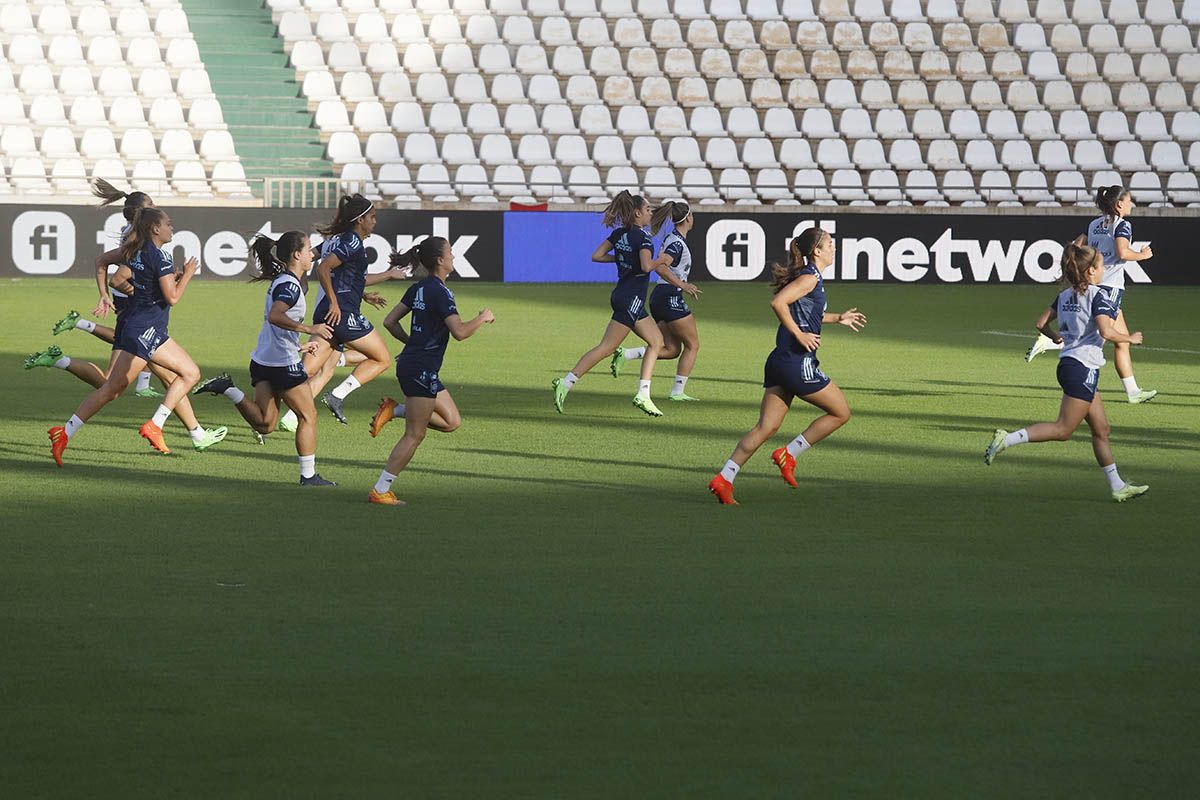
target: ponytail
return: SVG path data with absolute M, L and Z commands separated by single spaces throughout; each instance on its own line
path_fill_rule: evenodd
M 1115 219 L 1119 216 L 1116 207 L 1119 202 L 1130 193 L 1122 185 L 1113 185 L 1102 187 L 1098 190 L 1095 200 L 1097 207 L 1105 216 Z
M 631 194 L 628 190 L 621 190 L 604 211 L 603 222 L 604 227 L 611 228 L 619 226 L 626 227 L 633 225 L 634 216 L 637 212 L 646 202 L 643 197 Z
M 317 228 L 317 232 L 327 238 L 344 233 L 352 229 L 353 225 L 373 208 L 373 203 L 359 193 L 354 195 L 344 195 L 340 198 L 334 220 L 327 226 Z
M 775 262 L 770 265 L 772 277 L 772 291 L 776 294 L 783 288 L 797 278 L 809 259 L 828 233 L 818 227 L 812 227 L 807 229 L 792 240 L 789 249 L 789 258 L 786 266 Z
M 1098 251 L 1084 243 L 1086 239 L 1082 236 L 1065 246 L 1061 262 L 1063 283 L 1079 294 L 1083 294 L 1090 283 L 1087 274 L 1094 264 L 1099 256 Z
M 427 237 L 403 253 L 393 252 L 388 259 L 391 267 L 407 267 L 412 269 L 415 275 L 418 268 L 423 268 L 426 274 L 432 274 L 449 243 L 444 237 Z
M 653 211 L 651 219 L 651 230 L 653 234 L 657 235 L 662 227 L 668 219 L 672 222 L 672 228 L 676 227 L 686 219 L 691 212 L 688 204 L 681 201 L 668 201 Z
M 92 181 L 92 191 L 94 195 L 102 200 L 99 206 L 104 207 L 120 200 L 124 200 L 122 212 L 126 221 L 132 223 L 136 211 L 141 208 L 152 205 L 152 201 L 148 194 L 138 191 L 127 193 L 117 188 L 105 179 L 97 178 Z
M 121 262 L 128 263 L 133 260 L 146 244 L 151 241 L 153 228 L 166 218 L 165 212 L 153 207 L 142 207 L 135 210 L 130 221 L 130 229 L 125 239 L 119 247 Z
M 288 271 L 288 266 L 295 254 L 308 244 L 308 236 L 300 231 L 287 231 L 276 241 L 262 234 L 257 235 L 252 242 L 250 248 L 257 265 L 257 273 L 250 278 L 250 282 L 271 281 Z

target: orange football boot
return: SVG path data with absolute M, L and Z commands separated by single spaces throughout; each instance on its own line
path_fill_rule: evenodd
M 784 446 L 772 452 L 771 456 L 772 460 L 779 469 L 784 480 L 793 488 L 799 488 L 794 474 L 796 466 L 796 462 L 795 457 L 790 454 Z
M 154 424 L 152 420 L 148 420 L 139 428 L 139 433 L 143 438 L 147 439 L 153 448 L 163 454 L 169 454 L 171 451 L 167 446 L 163 437 L 163 433 L 161 428 Z
M 734 488 L 732 483 L 728 481 L 718 473 L 708 484 L 709 491 L 716 496 L 720 504 L 725 505 L 731 505 L 738 504 L 733 495 Z
M 63 467 L 62 456 L 66 448 L 69 441 L 64 426 L 55 426 L 48 430 L 49 439 L 51 444 L 51 453 L 58 467 Z
M 372 504 L 376 504 L 394 506 L 404 506 L 405 502 L 397 498 L 391 490 L 381 494 L 376 492 L 373 487 L 368 496 L 368 502 Z
M 370 423 L 370 434 L 373 438 L 377 436 L 384 426 L 394 418 L 394 410 L 398 404 L 396 400 L 386 396 L 381 402 L 377 410 Z

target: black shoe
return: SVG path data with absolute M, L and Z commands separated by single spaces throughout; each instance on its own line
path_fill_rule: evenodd
M 215 377 L 201 383 L 192 390 L 192 394 L 209 393 L 215 395 L 221 395 L 228 389 L 234 386 L 232 379 L 228 374 L 223 373 Z
M 321 400 L 329 409 L 340 423 L 346 425 L 348 422 L 343 412 L 343 408 L 344 400 L 336 397 L 331 393 L 327 393 L 322 396 Z
M 310 478 L 300 477 L 299 486 L 312 487 L 336 486 L 336 483 L 322 478 L 319 474 L 315 474 Z

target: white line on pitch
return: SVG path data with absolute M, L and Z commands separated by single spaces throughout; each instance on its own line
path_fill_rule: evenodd
M 979 333 L 987 335 L 1011 337 L 1031 339 L 1035 335 L 1030 333 L 1007 331 L 984 330 Z M 1145 350 L 1184 354 L 1200 355 L 1200 351 L 1184 349 L 1167 348 L 1151 346 L 1139 346 L 1139 350 Z

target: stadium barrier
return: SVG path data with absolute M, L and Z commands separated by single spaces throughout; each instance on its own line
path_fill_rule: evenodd
M 789 240 L 814 223 L 834 233 L 839 253 L 827 276 L 838 281 L 945 283 L 1050 283 L 1056 279 L 1063 244 L 1084 231 L 1091 213 L 999 213 L 995 210 L 893 210 L 858 213 L 853 209 L 797 208 L 772 212 L 704 214 L 698 206 L 689 242 L 693 258 L 692 280 L 766 281 L 769 261 L 785 259 Z M 579 211 L 540 212 L 379 209 L 377 231 L 366 241 L 374 270 L 384 270 L 388 251 L 405 249 L 427 234 L 448 238 L 454 249 L 459 279 L 517 282 L 611 282 L 615 276 L 613 265 L 591 263 L 589 255 L 604 236 L 600 213 Z M 91 276 L 96 254 L 115 246 L 124 221 L 119 212 L 82 206 L 0 205 L 0 229 L 9 233 L 10 257 L 0 262 L 0 276 Z M 198 207 L 178 210 L 175 217 L 176 234 L 168 248 L 178 265 L 190 256 L 199 259 L 201 279 L 248 278 L 248 241 L 257 233 L 276 235 L 290 229 L 311 230 L 331 217 L 330 211 L 310 208 Z M 1162 213 L 1149 209 L 1133 218 L 1136 249 L 1151 241 L 1157 254 L 1151 261 L 1127 267 L 1130 282 L 1175 285 L 1200 285 L 1200 272 L 1188 266 L 1194 215 Z

